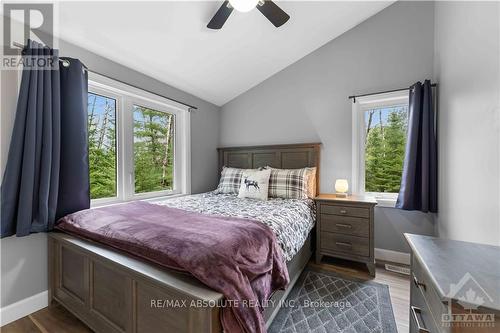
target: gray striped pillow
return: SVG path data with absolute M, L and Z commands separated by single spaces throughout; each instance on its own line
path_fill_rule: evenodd
M 219 184 L 214 193 L 221 194 L 238 194 L 241 183 L 243 172 L 248 169 L 243 169 L 227 167 L 224 166 L 222 170 L 220 179 Z
M 309 197 L 312 192 L 310 188 L 314 182 L 312 181 L 316 172 L 316 168 L 288 169 L 278 169 L 267 167 L 271 169 L 271 173 L 269 181 L 269 186 L 268 193 L 269 197 L 292 199 L 305 199 Z

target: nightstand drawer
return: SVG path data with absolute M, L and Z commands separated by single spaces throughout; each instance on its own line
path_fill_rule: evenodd
M 321 232 L 321 249 L 332 251 L 339 252 L 361 256 L 370 256 L 370 249 L 369 238 L 358 237 L 332 233 L 328 232 Z
M 365 237 L 369 237 L 369 220 L 364 218 L 353 217 L 345 216 L 322 214 L 321 217 L 321 230 L 331 232 L 344 234 Z
M 335 205 L 321 204 L 321 214 L 331 214 L 343 216 L 359 217 L 364 218 L 370 218 L 370 210 L 367 208 L 356 207 L 350 206 L 343 206 Z

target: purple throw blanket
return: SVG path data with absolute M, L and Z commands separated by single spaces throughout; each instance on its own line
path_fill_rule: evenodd
M 247 219 L 207 215 L 138 201 L 124 204 L 80 211 L 60 219 L 56 228 L 77 235 L 106 244 L 164 266 L 188 272 L 211 288 L 223 294 L 228 303 L 234 305 L 237 301 L 240 306 L 224 307 L 222 313 L 222 326 L 226 332 L 265 332 L 262 303 L 269 299 L 274 291 L 285 287 L 289 281 L 288 274 L 281 250 L 271 229 L 259 222 Z M 242 301 L 260 306 L 242 306 Z

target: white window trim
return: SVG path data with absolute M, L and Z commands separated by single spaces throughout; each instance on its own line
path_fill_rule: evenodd
M 360 97 L 356 97 L 352 104 L 352 187 L 354 192 L 363 195 L 374 197 L 380 207 L 390 207 L 394 208 L 396 204 L 398 193 L 387 193 L 365 192 L 365 147 L 364 143 L 366 130 L 365 127 L 364 112 L 370 109 L 385 106 L 401 104 L 408 104 L 409 91 L 404 90 L 393 92 L 373 95 Z
M 116 99 L 117 181 L 117 196 L 110 198 L 93 199 L 90 206 L 94 207 L 135 200 L 152 199 L 191 194 L 191 162 L 190 129 L 190 116 L 188 107 L 176 102 L 111 79 L 98 74 L 89 72 L 89 78 L 88 91 Z M 133 105 L 148 107 L 158 111 L 173 113 L 175 118 L 174 145 L 175 156 L 174 161 L 174 189 L 163 191 L 135 194 L 133 148 Z

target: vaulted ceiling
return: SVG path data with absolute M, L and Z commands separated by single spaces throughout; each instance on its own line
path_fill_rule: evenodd
M 276 1 L 291 17 L 281 28 L 275 28 L 257 9 L 247 13 L 233 12 L 221 30 L 209 30 L 206 26 L 223 1 L 113 2 L 94 2 L 59 2 L 59 36 L 66 40 L 220 106 L 286 67 L 390 5 L 393 1 L 376 2 L 298 1 Z

